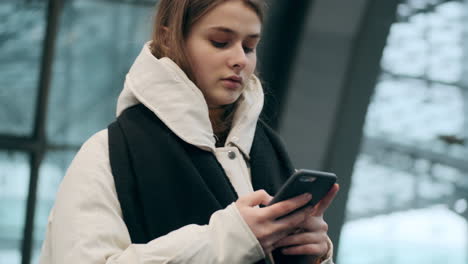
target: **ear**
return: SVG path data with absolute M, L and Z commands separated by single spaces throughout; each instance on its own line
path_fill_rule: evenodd
M 170 49 L 169 47 L 170 31 L 168 27 L 166 26 L 162 26 L 162 44 L 161 48 L 163 49 L 163 54 L 168 54 Z

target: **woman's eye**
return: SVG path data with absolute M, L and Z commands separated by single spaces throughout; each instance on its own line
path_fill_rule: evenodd
M 211 41 L 212 45 L 217 48 L 222 48 L 226 46 L 227 44 L 227 42 L 223 42 Z
M 245 53 L 250 53 L 254 51 L 254 48 L 245 47 L 243 48 Z

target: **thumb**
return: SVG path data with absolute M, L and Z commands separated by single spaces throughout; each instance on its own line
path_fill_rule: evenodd
M 240 198 L 239 197 L 239 202 L 244 205 L 249 206 L 251 207 L 261 205 L 259 204 L 266 205 L 271 201 L 273 197 L 269 195 L 266 191 L 262 189 L 246 195 Z

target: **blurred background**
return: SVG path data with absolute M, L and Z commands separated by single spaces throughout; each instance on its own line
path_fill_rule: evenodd
M 335 257 L 338 264 L 372 264 L 437 263 L 468 264 L 468 146 L 468 4 L 467 0 L 293 0 L 270 0 L 262 44 L 259 48 L 259 67 L 266 91 L 265 119 L 283 136 L 296 167 L 332 171 L 338 175 L 341 191 L 325 217 L 330 227 L 329 234 L 335 245 Z M 36 263 L 57 189 L 74 155 L 86 139 L 113 121 L 117 97 L 121 90 L 125 75 L 142 46 L 150 38 L 152 18 L 157 0 L 1 0 L 0 5 L 0 264 Z

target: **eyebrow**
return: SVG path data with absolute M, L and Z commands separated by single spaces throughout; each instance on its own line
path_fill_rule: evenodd
M 235 31 L 229 28 L 220 26 L 214 26 L 216 27 L 211 27 L 210 30 L 220 31 L 225 32 L 231 34 L 238 34 Z M 260 38 L 260 34 L 251 34 L 247 36 L 249 37 L 247 38 Z

